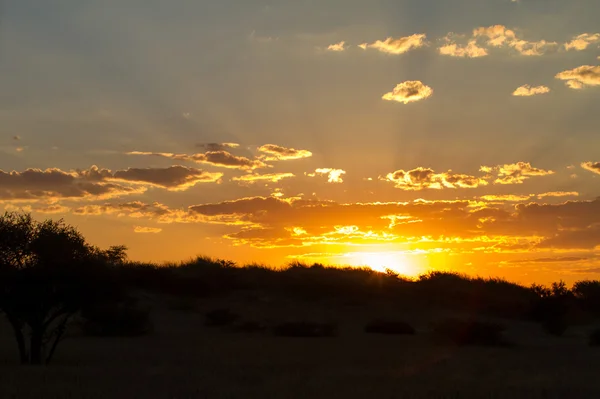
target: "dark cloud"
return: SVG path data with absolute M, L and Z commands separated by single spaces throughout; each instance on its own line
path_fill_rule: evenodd
M 205 153 L 191 154 L 192 155 L 184 154 L 162 153 L 133 151 L 126 154 L 131 155 L 142 155 L 155 156 L 179 160 L 212 165 L 212 166 L 244 170 L 252 170 L 260 168 L 270 167 L 262 161 L 258 159 L 253 160 L 242 156 L 236 156 L 226 151 L 209 151 Z
M 126 170 L 116 171 L 112 176 L 112 180 L 117 180 L 141 184 L 146 184 L 160 187 L 172 190 L 184 190 L 197 184 L 203 182 L 216 182 L 222 177 L 222 173 L 211 173 L 197 169 L 180 166 L 174 166 L 167 168 L 130 168 Z
M 234 143 L 201 143 L 196 145 L 199 148 L 201 148 L 207 151 L 225 151 L 229 149 L 238 148 L 240 144 Z
M 482 178 L 463 174 L 459 174 L 453 173 L 450 169 L 448 172 L 436 173 L 432 169 L 420 167 L 408 171 L 400 170 L 390 173 L 383 179 L 394 183 L 396 188 L 406 190 L 417 191 L 425 189 L 464 188 L 476 188 L 480 186 L 484 186 L 489 183 Z

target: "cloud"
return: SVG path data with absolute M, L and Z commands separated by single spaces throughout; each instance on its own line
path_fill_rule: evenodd
M 469 175 L 453 173 L 451 170 L 443 173 L 435 173 L 432 169 L 420 167 L 408 171 L 400 170 L 388 174 L 383 180 L 389 181 L 394 183 L 396 188 L 409 191 L 417 191 L 425 189 L 438 189 L 449 188 L 453 189 L 462 188 L 475 188 L 480 186 L 484 186 L 488 184 L 484 179 Z
M 320 168 L 315 170 L 315 173 L 311 174 L 308 174 L 309 177 L 313 177 L 317 175 L 326 175 L 328 178 L 328 182 L 331 183 L 341 183 L 343 182 L 342 175 L 346 174 L 346 171 L 339 169 L 324 168 Z
M 513 96 L 532 96 L 541 94 L 545 94 L 550 92 L 549 88 L 545 86 L 541 86 L 533 87 L 529 85 L 523 85 L 518 88 L 513 92 Z
M 454 42 L 447 38 L 447 44 L 438 48 L 439 54 L 455 57 L 460 57 L 477 58 L 487 56 L 488 52 L 485 48 L 478 46 L 476 40 L 470 40 L 467 45 L 462 46 Z
M 18 135 L 15 135 L 11 138 L 15 141 L 20 141 L 21 139 L 22 138 Z
M 162 153 L 136 151 L 128 152 L 127 155 L 141 155 L 162 157 L 182 161 L 186 161 L 211 165 L 217 167 L 245 170 L 252 170 L 260 168 L 266 168 L 270 166 L 258 159 L 250 159 L 240 156 L 236 156 L 226 151 L 219 150 L 221 151 L 209 151 L 205 153 L 191 154 L 192 155 L 184 154 Z
M 473 39 L 483 38 L 487 39 L 486 44 L 492 47 L 505 47 L 512 48 L 522 55 L 529 56 L 537 56 L 542 55 L 558 46 L 558 43 L 554 42 L 548 42 L 544 40 L 536 41 L 529 41 L 518 38 L 518 37 L 514 30 L 509 29 L 503 25 L 493 25 L 495 26 L 484 27 L 480 27 L 473 30 Z
M 334 44 L 329 45 L 327 48 L 328 51 L 339 52 L 341 52 L 345 50 L 346 49 L 345 45 L 345 41 L 341 41 L 341 42 Z
M 538 194 L 536 195 L 538 199 L 542 199 L 548 197 L 560 197 L 575 196 L 579 196 L 579 192 L 567 192 L 560 191 L 556 192 L 550 192 Z
M 530 163 L 526 162 L 519 162 L 512 164 L 508 164 L 491 167 L 485 166 L 480 167 L 480 171 L 487 173 L 497 173 L 497 179 L 493 182 L 496 184 L 521 184 L 526 180 L 534 176 L 545 176 L 554 174 L 554 171 L 541 169 L 532 167 Z
M 145 233 L 156 234 L 162 232 L 162 228 L 153 227 L 143 226 L 134 226 L 134 232 L 137 233 Z
M 558 73 L 555 78 L 566 81 L 567 86 L 574 89 L 580 89 L 589 86 L 596 86 L 600 85 L 600 66 L 585 65 Z
M 520 202 L 529 200 L 532 197 L 529 195 L 519 195 L 510 194 L 506 195 L 485 195 L 479 198 L 485 201 L 489 201 L 494 202 L 498 201 L 511 202 Z
M 583 162 L 581 165 L 582 168 L 587 170 L 596 174 L 600 174 L 600 162 Z
M 292 160 L 299 159 L 308 158 L 312 156 L 312 152 L 305 150 L 299 150 L 292 148 L 288 148 L 280 146 L 273 144 L 266 144 L 258 148 L 257 150 L 267 155 L 262 155 L 261 159 L 268 161 Z
M 378 40 L 370 44 L 362 44 L 358 46 L 364 49 L 372 48 L 384 53 L 397 55 L 402 54 L 414 49 L 422 47 L 426 45 L 426 34 L 413 34 L 413 35 L 396 39 L 389 37 L 382 41 Z
M 593 43 L 600 42 L 600 33 L 590 34 L 592 33 L 584 33 L 574 37 L 571 41 L 564 44 L 565 50 L 573 50 L 580 51 L 584 50 Z
M 225 151 L 229 149 L 238 148 L 240 145 L 237 143 L 200 143 L 196 145 L 196 147 L 201 148 L 207 151 Z
M 392 91 L 387 93 L 382 96 L 383 100 L 400 102 L 407 104 L 410 102 L 420 101 L 429 97 L 433 94 L 433 89 L 419 81 L 406 81 L 397 85 Z
M 255 174 L 250 174 L 232 178 L 233 181 L 248 183 L 253 183 L 261 181 L 274 182 L 278 182 L 282 180 L 287 178 L 291 178 L 295 176 L 293 173 L 274 173 L 272 174 L 261 174 L 263 175 Z
M 112 177 L 109 177 L 105 180 L 127 182 L 164 188 L 173 191 L 181 191 L 186 190 L 199 183 L 208 182 L 215 183 L 224 175 L 221 173 L 210 173 L 202 170 L 180 166 L 173 166 L 166 168 L 130 168 L 126 170 L 117 171 L 113 173 Z
M 56 168 L 42 169 L 28 169 L 22 172 L 13 171 L 9 172 L 0 171 L 0 200 L 10 200 L 89 199 L 104 199 L 143 193 L 145 188 L 118 184 L 104 180 L 108 177 L 112 177 L 112 172 L 92 166 L 89 170 L 66 172 Z

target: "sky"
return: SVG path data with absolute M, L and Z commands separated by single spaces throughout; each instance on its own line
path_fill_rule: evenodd
M 183 261 L 199 255 L 278 266 L 294 261 L 386 268 L 411 276 L 431 270 L 449 270 L 480 276 L 497 276 L 522 283 L 600 279 L 600 25 L 598 0 L 210 0 L 59 0 L 3 2 L 0 12 L 0 211 L 26 211 L 41 219 L 62 219 L 78 228 L 95 246 L 126 245 L 132 261 Z

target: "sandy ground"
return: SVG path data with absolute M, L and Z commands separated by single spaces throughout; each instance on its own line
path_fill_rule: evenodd
M 259 321 L 288 320 L 337 321 L 340 325 L 340 336 L 333 338 L 284 338 L 263 334 L 238 333 L 204 327 L 203 311 L 225 305 L 215 300 L 201 302 L 195 311 L 171 311 L 166 304 L 154 303 L 155 332 L 151 335 L 137 338 L 100 338 L 72 337 L 62 343 L 53 365 L 46 367 L 18 367 L 15 345 L 5 323 L 0 328 L 0 398 L 329 398 L 600 398 L 600 348 L 588 347 L 586 335 L 591 326 L 571 328 L 564 338 L 549 337 L 535 324 L 516 322 L 507 323 L 507 336 L 518 345 L 510 348 L 455 347 L 433 344 L 428 334 L 429 323 L 444 316 L 441 312 L 419 312 L 408 306 L 404 309 L 372 305 L 342 304 L 303 304 L 271 299 L 239 298 L 224 304 L 241 313 L 246 319 Z M 379 316 L 408 320 L 418 329 L 416 336 L 370 336 L 361 331 L 365 322 Z

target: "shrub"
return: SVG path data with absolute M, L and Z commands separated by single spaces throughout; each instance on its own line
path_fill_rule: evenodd
M 471 320 L 448 319 L 434 325 L 433 335 L 439 342 L 449 342 L 460 346 L 469 345 L 497 346 L 506 344 L 502 334 L 505 327 L 495 323 Z
M 186 312 L 193 312 L 197 310 L 197 302 L 194 298 L 188 297 L 176 297 L 174 298 L 170 298 L 167 303 L 168 308 L 171 310 Z
M 126 337 L 146 335 L 153 330 L 153 325 L 147 310 L 132 307 L 128 305 L 118 304 L 104 304 L 85 311 L 82 314 L 83 321 L 81 326 L 83 334 L 89 336 L 114 337 Z
M 368 323 L 363 330 L 367 333 L 398 335 L 415 335 L 415 330 L 412 326 L 405 322 L 399 321 L 390 321 L 379 319 Z
M 298 322 L 288 322 L 277 325 L 273 328 L 273 335 L 285 337 L 332 337 L 337 335 L 337 325 L 329 323 Z
M 227 326 L 233 324 L 240 316 L 233 312 L 229 309 L 223 308 L 225 309 L 217 309 L 210 311 L 205 314 L 205 325 L 212 327 Z
M 589 345 L 592 346 L 600 346 L 600 329 L 595 329 L 590 333 L 589 340 Z

